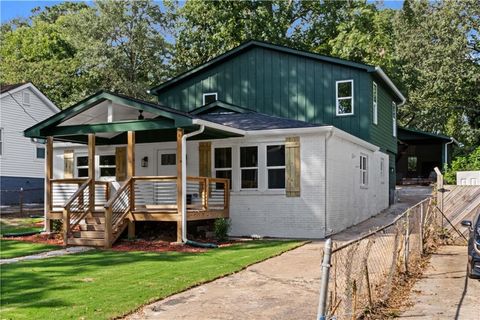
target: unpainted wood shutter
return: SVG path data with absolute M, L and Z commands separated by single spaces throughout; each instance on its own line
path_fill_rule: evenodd
M 199 176 L 204 177 L 211 177 L 211 142 L 200 142 L 199 145 Z
M 122 181 L 126 180 L 127 176 L 126 160 L 127 156 L 127 148 L 125 147 L 117 147 L 116 150 L 115 154 L 116 170 L 116 180 L 118 181 Z
M 72 149 L 65 149 L 64 152 L 64 179 L 67 179 L 74 178 L 74 150 Z
M 285 170 L 286 178 L 286 197 L 300 197 L 300 188 L 301 178 L 300 174 L 301 170 L 300 147 L 300 137 L 287 137 L 285 145 L 285 154 L 286 172 Z

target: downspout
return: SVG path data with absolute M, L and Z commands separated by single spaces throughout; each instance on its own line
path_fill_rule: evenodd
M 452 137 L 450 137 L 450 141 L 446 143 L 445 142 L 444 159 L 443 169 L 445 170 L 445 169 L 448 164 L 448 145 L 453 143 L 454 142 L 454 138 Z
M 328 133 L 325 137 L 324 143 L 325 153 L 324 151 L 325 157 L 325 162 L 324 166 L 325 170 L 325 175 L 324 196 L 324 237 L 327 237 L 328 228 L 327 227 L 327 221 L 328 216 L 327 209 L 327 194 L 328 186 L 327 181 L 328 183 L 327 176 L 327 172 L 328 174 L 327 167 L 327 161 L 328 163 L 327 153 L 328 141 L 333 137 L 334 133 L 333 129 L 332 127 Z
M 182 149 L 181 153 L 182 161 L 182 177 L 181 181 L 182 185 L 182 212 L 182 242 L 189 245 L 203 247 L 214 248 L 218 246 L 210 243 L 201 243 L 193 241 L 187 239 L 187 218 L 186 197 L 187 183 L 186 152 L 186 140 L 191 137 L 200 134 L 204 132 L 205 126 L 201 124 L 199 130 L 183 135 L 182 140 Z

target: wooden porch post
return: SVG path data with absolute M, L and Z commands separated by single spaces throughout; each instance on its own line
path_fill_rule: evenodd
M 135 131 L 128 131 L 127 157 L 127 178 L 135 176 Z M 128 238 L 135 238 L 135 224 L 133 220 L 129 220 L 128 227 Z M 133 211 L 135 207 L 135 193 L 134 188 L 132 185 L 130 197 L 130 203 Z
M 88 134 L 88 176 L 91 181 L 89 196 L 89 210 L 92 214 L 95 210 L 95 135 L 93 134 Z
M 177 128 L 177 154 L 176 158 L 177 172 L 177 195 L 176 199 L 177 205 L 177 212 L 178 216 L 177 223 L 177 242 L 182 243 L 182 198 L 183 194 L 182 181 L 182 138 L 184 133 L 182 128 Z
M 51 232 L 51 222 L 49 218 L 48 219 L 49 214 L 52 210 L 52 186 L 51 181 L 53 177 L 53 137 L 49 136 L 48 135 L 46 143 L 46 161 L 45 168 L 46 172 L 45 177 L 45 186 L 46 190 L 45 195 L 45 228 L 46 232 Z

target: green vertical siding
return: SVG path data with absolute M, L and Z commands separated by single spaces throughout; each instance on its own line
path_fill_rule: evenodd
M 392 95 L 378 82 L 378 125 L 372 124 L 372 74 L 357 68 L 312 59 L 299 55 L 271 50 L 267 48 L 255 47 L 210 67 L 200 74 L 194 75 L 171 87 L 161 91 L 158 97 L 159 103 L 185 111 L 189 111 L 202 105 L 202 94 L 208 92 L 217 92 L 219 100 L 267 114 L 322 124 L 329 124 L 334 126 L 381 147 L 382 151 L 389 151 L 396 155 L 396 140 L 392 135 L 392 116 L 391 109 Z M 335 81 L 354 79 L 354 116 L 336 116 Z

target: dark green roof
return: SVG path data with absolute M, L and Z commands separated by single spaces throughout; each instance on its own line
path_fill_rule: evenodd
M 452 138 L 441 134 L 437 134 L 423 131 L 417 129 L 401 127 L 398 127 L 397 136 L 400 141 L 411 141 L 409 142 L 416 141 L 436 141 L 442 143 L 452 141 Z

